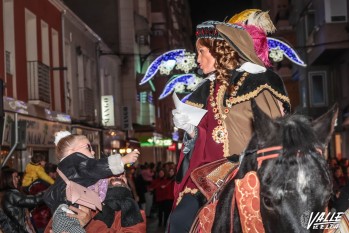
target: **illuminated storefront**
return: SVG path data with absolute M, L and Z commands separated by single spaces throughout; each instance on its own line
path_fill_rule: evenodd
M 25 103 L 11 98 L 5 97 L 4 100 L 4 125 L 2 135 L 0 158 L 1 164 L 7 159 L 7 165 L 17 169 L 22 172 L 25 166 L 30 160 L 31 157 L 36 153 L 44 154 L 49 162 L 57 163 L 55 156 L 54 136 L 55 132 L 62 130 L 66 130 L 70 131 L 71 127 L 70 123 L 71 120 L 69 115 L 51 111 L 47 109 Z M 15 140 L 15 127 L 16 121 L 18 126 L 18 142 L 15 148 L 14 146 Z

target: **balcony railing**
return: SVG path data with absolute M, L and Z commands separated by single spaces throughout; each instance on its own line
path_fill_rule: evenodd
M 44 64 L 39 61 L 28 61 L 27 63 L 28 79 L 28 97 L 29 101 L 38 101 L 43 102 L 49 104 L 51 103 L 51 92 L 50 71 L 50 67 Z
M 94 104 L 93 91 L 91 88 L 83 87 L 79 87 L 79 114 L 80 118 L 91 121 L 95 120 L 94 119 Z

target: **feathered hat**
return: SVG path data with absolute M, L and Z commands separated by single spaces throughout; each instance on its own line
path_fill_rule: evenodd
M 273 23 L 270 18 L 268 11 L 265 12 L 258 9 L 247 9 L 233 16 L 228 22 L 230 23 L 239 24 L 243 26 L 253 39 L 254 44 L 254 48 L 258 56 L 263 62 L 265 66 L 271 66 L 269 58 L 269 50 L 266 36 L 268 33 L 272 33 L 276 31 L 276 29 Z
M 215 21 L 206 21 L 202 23 L 201 23 L 196 26 L 196 37 L 197 39 L 202 38 L 214 39 L 223 40 L 223 39 L 219 34 L 215 27 L 217 24 L 221 24 L 223 22 Z
M 229 19 L 228 23 L 238 24 L 249 25 L 253 25 L 263 30 L 266 34 L 271 33 L 275 33 L 276 29 L 271 19 L 270 20 L 269 12 L 267 11 L 262 11 L 258 9 L 248 9 L 234 15 L 233 17 Z
M 252 39 L 249 33 L 245 29 L 245 28 L 240 25 L 215 21 L 207 21 L 200 24 L 196 26 L 196 35 L 197 39 L 204 38 L 220 40 L 224 40 L 238 53 L 240 57 L 246 61 L 249 61 L 256 64 L 264 66 L 263 62 L 259 58 L 254 50 L 254 44 Z

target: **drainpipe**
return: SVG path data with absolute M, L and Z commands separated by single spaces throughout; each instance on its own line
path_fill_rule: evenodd
M 61 13 L 61 40 L 62 60 L 63 65 L 61 66 L 66 67 L 65 46 L 65 20 L 66 10 L 62 10 Z M 70 109 L 70 103 L 68 98 L 64 94 L 64 108 L 66 113 L 68 113 L 68 105 Z M 66 93 L 68 92 L 67 83 L 67 73 L 65 72 L 63 72 L 64 88 L 64 93 Z M 70 92 L 69 95 L 71 94 Z M 70 115 L 70 112 L 69 113 Z
M 96 41 L 96 54 L 97 58 L 96 67 L 96 74 L 97 76 L 96 85 L 97 103 L 97 108 L 95 112 L 97 123 L 100 126 L 102 126 L 101 117 L 101 87 L 100 68 L 100 39 L 97 43 Z M 104 134 L 103 127 L 100 128 L 102 129 L 101 131 L 99 139 L 100 148 L 99 149 L 100 154 L 99 155 L 100 157 L 98 158 L 102 158 L 102 154 L 104 154 Z
M 2 164 L 1 163 L 1 168 L 5 166 L 8 160 L 11 156 L 15 150 L 18 144 L 18 113 L 15 113 L 14 119 L 15 129 L 14 131 L 15 135 L 15 140 L 14 144 L 11 149 L 9 153 L 5 158 Z M 12 131 L 11 133 L 13 133 Z

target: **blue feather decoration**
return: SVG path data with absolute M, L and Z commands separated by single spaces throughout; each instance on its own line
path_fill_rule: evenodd
M 163 91 L 159 97 L 159 99 L 162 99 L 169 95 L 174 90 L 177 83 L 182 83 L 186 85 L 188 85 L 191 78 L 195 77 L 195 74 L 182 74 L 180 75 L 176 75 L 172 76 L 165 86 L 163 90 Z
M 143 85 L 144 84 L 154 77 L 157 72 L 158 71 L 161 64 L 161 62 L 166 61 L 172 60 L 176 61 L 176 57 L 179 56 L 183 56 L 185 52 L 185 49 L 179 49 L 175 50 L 172 50 L 165 53 L 156 58 L 150 65 L 147 70 L 144 76 L 140 82 L 139 85 Z
M 306 65 L 300 58 L 296 52 L 291 46 L 284 42 L 275 38 L 267 37 L 267 39 L 269 50 L 270 51 L 277 49 L 281 50 L 286 57 L 292 62 L 298 65 L 305 67 Z

